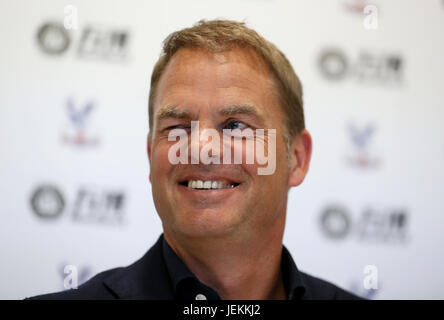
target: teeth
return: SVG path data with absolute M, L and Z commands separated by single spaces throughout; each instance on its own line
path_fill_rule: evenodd
M 221 181 L 214 181 L 210 180 L 206 181 L 198 180 L 189 180 L 187 184 L 188 188 L 195 189 L 217 189 L 234 188 L 234 184 L 228 184 Z

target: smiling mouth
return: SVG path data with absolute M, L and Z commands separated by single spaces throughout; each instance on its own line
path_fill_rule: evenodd
M 189 180 L 178 183 L 181 185 L 190 188 L 188 189 L 203 190 L 212 190 L 225 189 L 229 189 L 237 187 L 240 183 L 235 183 L 227 182 L 216 180 L 205 180 L 207 181 L 199 180 Z

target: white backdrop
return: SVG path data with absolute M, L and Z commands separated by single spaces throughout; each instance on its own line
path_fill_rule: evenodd
M 286 1 L 281 0 L 131 1 L 0 0 L 0 204 L 0 299 L 15 299 L 63 289 L 66 265 L 76 266 L 80 283 L 107 268 L 130 264 L 143 255 L 161 233 L 161 225 L 153 205 L 148 177 L 149 169 L 146 153 L 147 100 L 151 70 L 160 52 L 161 42 L 170 32 L 189 26 L 201 19 L 224 18 L 243 20 L 279 47 L 288 56 L 303 84 L 307 128 L 313 135 L 314 149 L 310 171 L 304 183 L 290 193 L 285 241 L 299 268 L 371 299 L 444 299 L 443 227 L 444 223 L 444 130 L 441 125 L 443 119 L 444 29 L 444 2 L 439 0 L 322 0 Z M 378 289 L 365 289 L 367 265 L 376 266 Z

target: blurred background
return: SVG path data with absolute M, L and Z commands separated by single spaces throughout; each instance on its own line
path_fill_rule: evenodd
M 152 201 L 146 146 L 148 127 L 147 102 L 151 70 L 160 53 L 162 40 L 171 32 L 190 26 L 201 19 L 226 18 L 244 21 L 276 45 L 286 54 L 303 83 L 306 124 L 313 137 L 314 146 L 311 167 L 305 182 L 290 192 L 284 242 L 301 270 L 330 281 L 368 299 L 444 299 L 444 128 L 443 82 L 444 66 L 444 0 L 310 0 L 298 1 L 270 0 L 122 1 L 0 0 L 0 262 L 0 299 L 17 299 L 64 289 L 77 279 L 80 284 L 99 272 L 109 268 L 128 265 L 142 256 L 163 231 Z

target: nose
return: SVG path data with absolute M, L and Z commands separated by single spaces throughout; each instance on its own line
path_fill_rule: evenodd
M 221 154 L 220 149 L 220 134 L 211 121 L 191 121 L 191 139 L 190 143 L 191 155 L 191 164 L 220 164 L 220 158 Z

